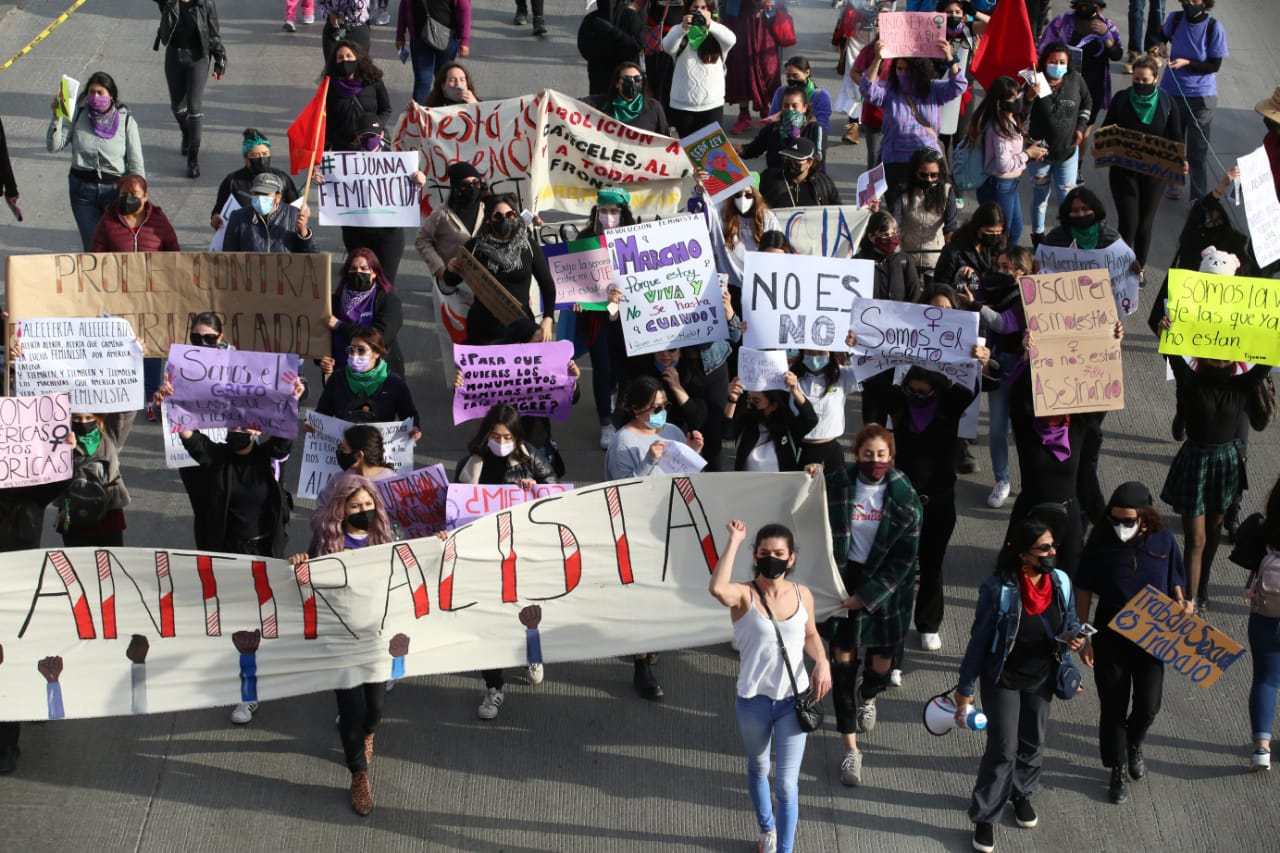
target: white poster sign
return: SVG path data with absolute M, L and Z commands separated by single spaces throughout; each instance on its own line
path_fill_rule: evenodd
M 1280 201 L 1277 197 L 1273 175 L 1265 147 L 1260 147 L 1251 153 L 1239 158 L 1238 165 L 1240 170 L 1246 216 L 1254 254 L 1259 266 L 1265 268 L 1280 258 Z
M 326 151 L 320 161 L 325 180 L 317 185 L 319 194 L 319 225 L 324 226 L 338 226 L 416 228 L 420 225 L 420 188 L 414 176 L 418 166 L 418 152 Z
M 166 468 L 177 469 L 197 466 L 198 464 L 186 450 L 178 432 L 174 430 L 170 420 L 169 411 L 170 402 L 166 399 L 161 404 L 161 423 L 165 454 Z M 201 429 L 201 433 L 217 444 L 225 444 L 227 431 L 225 428 Z
M 15 337 L 22 354 L 14 362 L 16 395 L 23 396 L 68 393 L 73 413 L 114 413 L 144 409 L 143 352 L 128 321 L 117 317 L 83 318 L 43 318 L 22 320 L 15 324 Z
M 846 340 L 854 299 L 871 297 L 874 286 L 874 263 L 870 261 L 758 252 L 748 252 L 746 256 L 742 296 L 742 315 L 747 324 L 742 346 L 758 349 L 802 349 L 847 352 Z
M 738 359 L 738 377 L 745 391 L 786 390 L 785 376 L 790 370 L 786 350 L 757 350 L 746 346 L 739 348 Z
M 861 381 L 899 366 L 918 366 L 946 375 L 952 382 L 973 388 L 980 372 L 978 362 L 971 357 L 978 333 L 979 317 L 976 312 L 940 308 L 935 306 L 880 300 L 859 300 L 854 303 L 852 327 L 855 338 L 853 361 L 856 377 Z
M 336 459 L 336 450 L 345 430 L 354 424 L 338 418 L 320 414 L 308 409 L 305 413 L 305 421 L 310 430 L 305 434 L 302 465 L 295 494 L 297 498 L 315 500 L 332 479 L 342 473 Z M 413 468 L 413 443 L 409 436 L 414 426 L 412 419 L 407 419 L 402 422 L 387 422 L 366 424 L 380 430 L 384 445 L 384 458 L 388 467 L 407 472 Z
M 1042 242 L 1036 251 L 1036 260 L 1041 274 L 1060 272 L 1072 272 L 1096 269 L 1106 269 L 1111 278 L 1117 311 L 1126 317 L 1138 309 L 1139 301 L 1139 279 L 1134 269 L 1137 254 L 1122 240 L 1118 239 L 1104 249 L 1083 250 L 1075 248 L 1047 246 Z

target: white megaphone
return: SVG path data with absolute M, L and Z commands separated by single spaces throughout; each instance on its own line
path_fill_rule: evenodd
M 955 718 L 956 706 L 951 697 L 950 690 L 931 698 L 924 708 L 923 715 L 924 726 L 931 735 L 942 736 L 958 726 Z M 988 721 L 986 715 L 971 705 L 962 728 L 974 731 L 985 730 Z

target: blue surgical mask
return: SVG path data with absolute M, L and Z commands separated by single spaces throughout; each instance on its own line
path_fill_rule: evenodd
M 1048 78 L 1054 80 L 1061 79 L 1067 72 L 1068 68 L 1068 64 L 1061 64 L 1056 63 L 1046 65 L 1045 69 L 1045 73 Z
M 651 412 L 648 416 L 647 422 L 649 427 L 653 429 L 660 429 L 667 424 L 667 413 L 665 409 L 660 412 Z
M 821 371 L 828 363 L 829 357 L 825 355 L 819 355 L 817 356 L 803 356 L 803 363 L 808 370 L 816 372 Z
M 255 211 L 264 217 L 268 215 L 274 210 L 275 204 L 274 196 L 264 195 L 254 195 L 252 198 L 252 205 Z

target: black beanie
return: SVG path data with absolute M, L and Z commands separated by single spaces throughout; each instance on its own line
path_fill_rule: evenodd
M 1108 504 L 1108 509 L 1114 507 L 1137 508 L 1149 507 L 1153 505 L 1153 498 L 1148 488 L 1140 482 L 1131 481 L 1122 484 L 1114 491 Z

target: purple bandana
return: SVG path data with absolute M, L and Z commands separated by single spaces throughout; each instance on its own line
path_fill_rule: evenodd
M 373 307 L 376 285 L 362 292 L 344 288 L 341 295 L 342 311 L 342 318 L 353 324 L 364 326 L 369 325 L 373 317 Z
M 350 80 L 333 77 L 332 84 L 344 95 L 350 97 L 355 97 L 359 95 L 365 87 L 365 83 L 356 77 Z
M 1056 426 L 1050 425 L 1047 418 L 1038 418 L 1034 419 L 1034 427 L 1043 446 L 1050 451 L 1059 462 L 1063 462 L 1070 458 L 1071 454 L 1069 439 L 1069 418 L 1064 418 L 1062 422 Z
M 120 114 L 117 108 L 113 107 L 100 114 L 95 112 L 91 108 L 88 112 L 93 133 L 96 137 L 104 139 L 112 139 L 118 131 Z
M 907 410 L 912 431 L 916 433 L 922 433 L 934 420 L 938 411 L 939 402 L 935 396 L 930 402 L 922 406 L 908 405 Z

